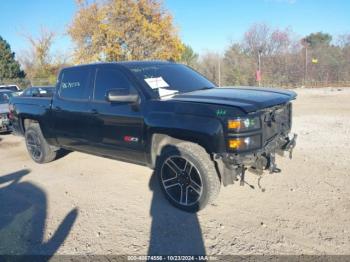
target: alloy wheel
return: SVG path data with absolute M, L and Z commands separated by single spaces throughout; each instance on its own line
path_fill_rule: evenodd
M 161 171 L 161 181 L 164 189 L 167 195 L 174 201 L 180 205 L 187 206 L 193 205 L 201 198 L 203 191 L 203 185 L 201 175 L 199 171 L 192 162 L 185 158 L 181 156 L 171 156 L 165 160 L 162 166 Z
M 36 134 L 30 133 L 28 135 L 27 133 L 26 141 L 27 147 L 29 152 L 33 158 L 33 159 L 38 160 L 41 158 L 42 154 L 41 144 L 40 141 L 39 137 Z

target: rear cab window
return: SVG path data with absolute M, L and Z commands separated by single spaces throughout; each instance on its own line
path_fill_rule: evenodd
M 91 67 L 72 67 L 74 68 L 69 68 L 62 70 L 59 83 L 59 96 L 64 99 L 73 100 L 88 100 L 90 95 L 90 83 Z

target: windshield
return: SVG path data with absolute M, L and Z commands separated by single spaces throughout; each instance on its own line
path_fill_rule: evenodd
M 0 104 L 6 104 L 8 103 L 10 98 L 13 96 L 11 92 L 0 92 Z
M 213 88 L 216 86 L 214 84 L 198 73 L 186 66 L 179 64 L 153 64 L 143 65 L 137 65 L 129 66 L 129 68 L 134 75 L 141 81 L 143 81 L 155 92 L 161 97 L 177 93 L 184 93 L 191 92 L 197 90 L 209 88 Z

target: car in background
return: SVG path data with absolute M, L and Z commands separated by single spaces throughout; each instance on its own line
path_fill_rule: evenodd
M 54 87 L 52 86 L 41 86 L 35 87 L 35 86 L 33 87 L 29 87 L 24 90 L 21 95 L 21 96 L 28 97 L 52 97 L 52 96 L 54 92 Z
M 0 89 L 0 133 L 7 132 L 8 132 L 11 130 L 11 126 L 9 118 L 9 103 L 11 96 L 12 98 L 14 93 L 12 90 Z
M 0 90 L 9 90 L 15 92 L 19 92 L 22 90 L 16 85 L 0 85 Z

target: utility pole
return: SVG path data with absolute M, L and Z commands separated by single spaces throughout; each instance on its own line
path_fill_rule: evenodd
M 261 84 L 261 50 L 259 50 L 258 53 L 258 70 L 260 77 L 259 75 L 258 83 L 260 88 Z
M 262 51 L 260 48 L 258 51 L 258 68 L 256 72 L 256 81 L 258 82 L 258 86 L 261 86 L 261 57 Z
M 305 87 L 307 82 L 308 66 L 308 49 L 309 43 L 307 42 L 305 38 L 304 37 L 301 41 L 302 46 L 305 48 L 305 53 L 304 70 L 304 85 Z
M 308 69 L 308 62 L 307 64 L 308 58 L 308 54 L 307 45 L 305 45 L 305 65 L 304 80 L 304 86 L 306 86 L 307 79 Z
M 221 62 L 220 59 L 221 61 L 220 56 L 218 53 L 218 84 L 220 88 L 221 86 Z

